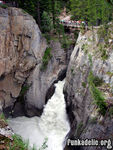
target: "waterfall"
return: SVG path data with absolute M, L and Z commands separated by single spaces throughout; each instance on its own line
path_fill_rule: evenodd
M 51 98 L 45 106 L 43 113 L 41 117 L 42 118 L 36 117 L 30 118 L 24 117 L 10 118 L 8 122 L 9 126 L 12 128 L 15 133 L 21 136 L 25 140 L 29 139 L 29 143 L 32 148 L 34 144 L 37 149 L 43 144 L 45 138 L 47 138 L 47 146 L 46 150 L 63 150 L 63 144 L 66 134 L 69 132 L 70 128 L 66 113 L 66 106 L 63 93 L 63 88 L 65 81 L 64 79 L 63 81 L 59 81 L 59 82 L 55 84 L 56 87 L 54 95 Z

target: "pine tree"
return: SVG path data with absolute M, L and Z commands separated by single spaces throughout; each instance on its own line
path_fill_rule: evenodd
M 99 25 L 100 23 L 104 24 L 102 23 L 108 23 L 111 19 L 112 21 L 113 7 L 110 2 L 109 4 L 108 1 L 104 0 L 80 0 L 82 1 L 78 0 L 70 0 L 71 5 L 70 8 L 71 6 L 71 11 L 73 18 L 73 19 L 78 20 L 83 20 L 88 21 L 89 25 Z

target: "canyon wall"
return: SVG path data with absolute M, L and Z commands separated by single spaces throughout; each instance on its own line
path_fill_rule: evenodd
M 13 105 L 21 90 L 21 88 L 27 78 L 29 77 L 30 73 L 35 67 L 37 65 L 42 62 L 41 61 L 42 57 L 46 48 L 45 40 L 42 38 L 41 33 L 36 23 L 32 17 L 26 13 L 21 10 L 22 9 L 12 8 L 4 9 L 0 8 L 0 103 L 1 109 Z
M 67 62 L 68 55 L 67 57 L 68 50 L 67 52 L 61 48 L 61 44 L 57 41 L 52 40 L 48 45 L 45 39 L 42 35 L 38 26 L 32 16 L 28 14 L 21 9 L 11 7 L 4 9 L 0 7 L 0 111 L 6 110 L 6 114 L 8 111 L 15 112 L 13 113 L 20 111 L 22 107 L 19 103 L 17 104 L 15 103 L 18 99 L 19 101 L 24 99 L 25 101 L 23 102 L 25 106 L 26 112 L 30 116 L 34 115 L 38 115 L 37 111 L 41 109 L 42 110 L 45 103 L 54 91 L 53 83 L 64 76 L 65 76 L 68 60 Z M 51 49 L 50 57 L 47 63 L 46 68 L 42 69 L 44 61 L 44 54 L 48 48 Z M 9 108 L 11 109 L 6 109 Z
M 45 69 L 41 69 L 42 66 L 43 68 L 42 64 L 36 66 L 36 67 L 33 72 L 30 76 L 27 81 L 27 83 L 31 85 L 31 86 L 28 91 L 26 95 L 26 105 L 29 115 L 31 114 L 31 110 L 35 109 L 33 108 L 35 107 L 39 109 L 39 110 L 43 109 L 43 107 L 47 101 L 52 95 L 53 94 L 55 89 L 54 84 L 56 82 L 60 79 L 62 80 L 66 75 L 67 66 L 68 62 L 66 58 L 67 58 L 66 51 L 65 51 L 61 48 L 61 44 L 57 41 L 51 41 L 49 45 L 49 47 L 51 50 L 51 58 L 48 63 L 48 64 Z
M 84 34 L 80 33 L 75 47 L 72 53 L 70 62 L 68 68 L 66 78 L 66 82 L 64 87 L 64 91 L 67 107 L 67 111 L 69 118 L 71 126 L 71 130 L 68 136 L 71 139 L 94 139 L 92 138 L 99 139 L 110 139 L 113 141 L 112 131 L 113 121 L 113 113 L 112 115 L 113 109 L 113 33 L 112 31 L 113 27 L 110 23 L 107 28 L 102 27 L 102 26 L 95 29 L 86 31 Z M 66 149 L 73 149 L 71 150 L 80 149 L 88 149 L 86 150 L 97 149 L 94 147 L 86 147 L 66 146 Z M 102 101 L 100 100 L 105 99 Z

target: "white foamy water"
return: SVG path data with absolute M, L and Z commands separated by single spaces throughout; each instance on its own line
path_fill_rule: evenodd
M 49 100 L 44 109 L 44 111 L 41 117 L 42 118 L 36 117 L 31 118 L 23 117 L 18 117 L 13 119 L 9 119 L 9 126 L 13 129 L 15 133 L 20 135 L 25 140 L 29 139 L 29 142 L 31 147 L 35 144 L 38 150 L 38 149 L 43 143 L 45 138 L 48 138 L 47 145 L 49 146 L 45 149 L 48 150 L 63 150 L 63 143 L 66 135 L 69 131 L 70 128 L 69 123 L 67 119 L 66 110 L 65 108 L 66 106 L 63 93 L 63 88 L 65 81 L 59 81 L 56 85 L 55 83 L 56 88 L 55 92 L 51 99 Z

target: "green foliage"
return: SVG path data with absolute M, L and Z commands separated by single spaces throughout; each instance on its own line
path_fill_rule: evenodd
M 46 33 L 42 35 L 44 36 L 42 37 L 45 37 L 49 46 L 51 38 L 51 37 L 52 36 L 47 33 Z
M 107 60 L 108 59 L 108 55 L 105 49 L 102 51 L 102 56 L 101 54 L 102 60 Z
M 24 85 L 21 90 L 20 95 L 20 96 L 24 96 L 29 89 L 30 87 L 30 85 Z
M 7 119 L 5 117 L 4 113 L 1 113 L 0 116 L 0 120 L 6 124 L 7 124 Z
M 101 86 L 103 83 L 103 79 L 98 77 L 99 76 L 93 76 L 92 81 L 93 82 L 95 86 Z
M 30 148 L 29 144 L 29 140 L 25 141 L 23 141 L 22 137 L 18 135 L 14 134 L 12 137 L 12 138 L 13 139 L 11 143 L 9 139 L 9 142 L 7 143 L 7 147 L 9 147 L 9 150 L 29 150 L 27 149 L 32 150 L 36 150 L 36 148 L 34 145 L 33 148 Z M 48 138 L 45 138 L 45 140 L 42 145 L 38 150 L 44 150 L 48 147 L 47 144 Z
M 58 27 L 56 29 L 57 33 L 58 31 L 59 37 L 62 36 L 61 41 L 60 40 L 62 47 L 63 48 L 65 49 L 68 48 L 67 39 L 65 33 L 64 28 L 62 24 L 58 24 Z
M 96 4 L 96 0 L 91 1 L 93 0 L 87 0 L 87 11 L 88 9 L 87 14 L 88 25 L 91 26 L 96 25 L 97 13 L 96 7 L 97 8 Z
M 48 63 L 52 56 L 51 51 L 52 50 L 49 46 L 48 48 L 46 48 L 44 55 L 42 59 L 42 63 L 41 70 L 45 70 L 48 64 Z
M 90 42 L 94 41 L 92 39 L 88 37 L 88 41 Z
M 100 44 L 99 51 L 101 52 L 101 56 L 102 60 L 107 60 L 108 59 L 108 55 L 106 49 L 101 45 Z
M 36 12 L 37 14 L 36 8 L 37 4 L 37 0 L 27 0 L 21 1 L 23 0 L 17 0 L 18 4 L 20 8 L 25 9 L 23 10 L 27 12 L 35 18 L 37 16 Z
M 25 95 L 29 89 L 31 85 L 24 84 L 21 89 L 18 99 L 18 101 L 20 101 L 23 105 L 24 103 L 24 99 Z
M 22 138 L 19 136 L 15 134 L 15 135 L 12 136 L 13 140 L 13 144 L 9 143 L 12 145 L 9 145 L 9 150 L 14 150 L 18 149 L 23 150 L 28 150 L 28 142 L 23 142 Z
M 98 33 L 97 31 L 99 39 L 104 38 L 107 36 L 107 31 L 105 27 L 106 26 L 102 26 L 98 29 Z
M 111 19 L 112 21 L 112 14 L 113 8 L 111 4 L 106 1 L 108 0 L 84 0 L 86 1 L 82 0 L 81 1 L 79 0 L 70 0 L 71 6 L 71 12 L 73 16 L 72 18 L 76 20 L 83 20 L 88 21 L 88 24 L 92 26 L 95 25 L 99 24 L 100 23 L 106 23 L 110 21 Z
M 113 0 L 110 0 L 111 4 L 113 4 Z
M 108 53 L 107 55 L 105 48 L 102 52 L 102 56 L 101 54 L 102 60 L 107 60 L 108 58 Z
M 5 9 L 9 7 L 5 4 L 0 4 L 0 8 L 1 7 Z
M 62 49 L 63 47 L 65 51 L 66 50 L 69 48 L 70 48 L 70 47 L 73 43 L 73 41 L 71 40 L 64 40 L 60 43 L 62 44 Z
M 99 108 L 99 112 L 103 115 L 105 115 L 106 111 L 106 106 L 105 99 L 102 92 L 100 91 L 99 90 L 95 85 L 94 82 L 94 77 L 92 71 L 90 71 L 88 78 L 88 80 L 90 92 L 93 98 L 95 103 L 98 107 Z
M 85 89 L 86 87 L 86 83 L 84 82 L 82 82 L 82 85 Z
M 0 119 L 2 120 L 6 120 L 6 119 L 3 113 L 0 114 Z
M 70 0 L 71 6 L 71 12 L 73 16 L 73 19 L 80 20 L 80 19 L 84 20 L 86 18 L 86 14 L 87 10 L 86 11 L 87 3 L 85 2 L 82 1 L 84 0 L 79 1 L 81 0 Z
M 79 31 L 74 30 L 76 31 L 74 31 L 74 35 L 75 43 L 78 37 Z
M 19 7 L 23 9 L 35 18 L 35 19 L 39 25 L 39 26 L 43 32 L 43 33 L 48 32 L 55 26 L 56 22 L 57 19 L 63 7 L 63 2 L 64 4 L 63 0 L 45 0 L 47 1 L 43 0 L 18 0 L 15 2 L 17 2 Z
M 52 20 L 50 16 L 50 14 L 45 11 L 42 13 L 42 24 L 41 28 L 43 33 L 48 32 L 49 32 L 53 29 Z
M 88 44 L 83 44 L 81 50 L 83 50 L 86 55 L 88 52 Z
M 85 25 L 83 24 L 82 23 L 80 27 L 80 31 L 83 35 L 85 32 Z

